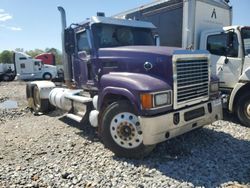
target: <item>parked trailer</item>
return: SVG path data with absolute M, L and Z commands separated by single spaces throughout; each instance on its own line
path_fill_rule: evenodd
M 160 37 L 160 45 L 165 46 L 172 46 L 193 49 L 208 50 L 211 54 L 212 73 L 218 76 L 220 80 L 220 90 L 222 91 L 224 100 L 224 107 L 237 115 L 241 123 L 246 126 L 250 126 L 250 27 L 244 26 L 231 26 L 232 22 L 232 7 L 227 3 L 230 1 L 218 0 L 162 0 L 131 10 L 115 15 L 115 17 L 129 19 L 148 21 L 152 22 L 157 27 L 156 32 Z
M 90 121 L 91 125 L 97 128 L 105 146 L 119 156 L 136 158 L 144 156 L 151 152 L 156 144 L 201 127 L 222 118 L 222 106 L 217 85 L 218 79 L 210 75 L 210 59 L 207 51 L 198 51 L 182 50 L 177 48 L 161 47 L 155 46 L 152 31 L 155 27 L 152 23 L 132 20 L 126 20 L 96 16 L 81 23 L 66 27 L 66 16 L 63 8 L 59 7 L 62 19 L 62 37 L 65 77 L 68 88 L 57 88 L 54 83 L 47 81 L 40 81 L 32 82 L 27 85 L 27 96 L 30 108 L 36 113 L 45 113 L 56 107 L 68 112 L 66 116 L 78 122 Z M 200 72 L 199 76 L 193 74 L 193 72 Z

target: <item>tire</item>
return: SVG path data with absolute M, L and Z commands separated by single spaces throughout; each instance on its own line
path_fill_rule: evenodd
M 3 81 L 10 81 L 11 79 L 9 75 L 3 75 L 3 79 L 2 77 Z
M 33 98 L 34 106 L 33 108 L 34 114 L 45 113 L 49 112 L 50 111 L 50 107 L 49 100 L 47 99 L 41 99 L 40 96 L 39 88 L 36 86 L 34 86 L 33 89 Z
M 135 114 L 133 108 L 128 101 L 123 100 L 121 101 L 115 102 L 109 105 L 104 111 L 102 116 L 100 120 L 101 126 L 101 135 L 104 145 L 112 151 L 116 156 L 130 158 L 142 158 L 146 156 L 154 149 L 155 145 L 149 146 L 145 146 L 143 143 L 143 137 L 140 124 L 138 118 Z
M 245 126 L 250 127 L 250 94 L 248 93 L 245 94 L 241 96 L 240 97 L 237 103 L 237 108 L 236 113 L 238 118 L 242 125 L 243 124 Z
M 46 73 L 43 75 L 43 79 L 46 80 L 51 80 L 52 79 L 52 75 L 50 73 Z

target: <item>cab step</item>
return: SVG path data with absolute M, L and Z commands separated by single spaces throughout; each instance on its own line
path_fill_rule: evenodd
M 70 113 L 65 116 L 79 123 L 81 123 L 83 117 Z

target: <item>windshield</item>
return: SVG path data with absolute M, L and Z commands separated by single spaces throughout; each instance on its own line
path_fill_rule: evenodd
M 141 45 L 154 45 L 154 41 L 151 29 L 122 26 L 117 25 L 99 24 L 94 24 L 92 27 L 94 38 L 95 44 L 97 48 L 101 48 L 114 47 L 122 46 Z
M 242 31 L 242 37 L 244 45 L 245 52 L 245 56 L 246 55 L 250 54 L 250 28 L 243 28 Z

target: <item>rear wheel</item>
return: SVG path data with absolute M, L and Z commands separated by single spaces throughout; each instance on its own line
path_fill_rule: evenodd
M 244 94 L 246 95 L 242 95 L 238 101 L 237 106 L 237 111 L 236 111 L 238 118 L 243 125 L 246 126 L 250 127 L 250 94 L 248 93 Z
M 8 75 L 3 75 L 3 81 L 10 81 L 11 79 L 12 78 Z
M 141 126 L 138 118 L 129 102 L 124 100 L 122 101 L 114 102 L 106 108 L 101 119 L 101 135 L 105 146 L 115 153 L 117 156 L 131 158 L 141 158 L 147 155 L 153 150 L 155 145 L 149 146 L 145 146 L 143 143 L 143 134 Z
M 34 86 L 33 91 L 33 97 L 34 105 L 34 109 L 33 109 L 35 114 L 41 113 L 45 113 L 49 111 L 49 100 L 47 99 L 41 99 L 40 96 L 40 92 L 38 87 L 36 86 Z

